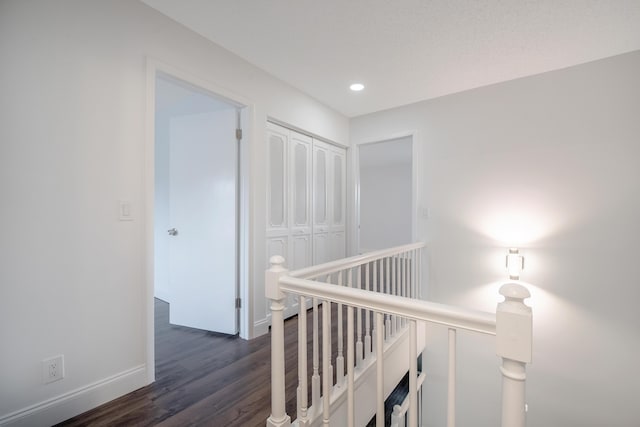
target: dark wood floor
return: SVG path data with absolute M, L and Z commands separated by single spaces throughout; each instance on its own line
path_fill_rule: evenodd
M 64 422 L 59 426 L 112 426 L 116 425 L 137 426 L 180 426 L 191 425 L 214 426 L 264 426 L 270 412 L 270 334 L 250 341 L 241 340 L 237 337 L 170 325 L 168 321 L 168 304 L 156 299 L 156 382 L 152 384 Z M 295 373 L 295 361 L 285 363 L 290 374 L 287 380 L 289 401 L 287 407 L 288 413 L 295 414 L 295 388 L 297 380 Z M 285 332 L 287 345 L 295 345 L 297 331 L 295 322 L 288 321 Z
M 248 341 L 232 336 L 177 326 L 169 325 L 169 304 L 156 299 L 155 309 L 156 381 L 152 384 L 59 424 L 58 426 L 239 426 L 247 427 L 263 426 L 270 413 L 270 334 Z M 286 411 L 295 419 L 296 409 L 297 365 L 297 351 L 287 351 L 285 360 L 286 380 Z M 285 349 L 297 346 L 297 316 L 285 322 Z M 308 344 L 312 339 L 311 311 L 308 315 Z M 337 345 L 335 330 L 332 334 L 334 361 Z M 394 402 L 390 397 L 386 410 L 388 419 Z M 332 312 L 333 325 L 335 329 L 337 313 L 334 305 Z M 309 351 L 308 367 L 312 366 L 312 355 Z

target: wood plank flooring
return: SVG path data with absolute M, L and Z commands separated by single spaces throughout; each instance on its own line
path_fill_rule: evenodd
M 264 426 L 270 412 L 270 334 L 247 342 L 237 337 L 170 325 L 168 321 L 168 304 L 157 299 L 155 304 L 156 336 L 156 382 L 152 384 L 64 422 L 59 426 L 181 426 L 190 425 L 213 426 Z M 285 365 L 290 373 L 287 379 L 288 397 L 287 412 L 295 415 L 295 390 L 297 379 L 295 368 L 297 361 L 287 360 Z M 296 321 L 288 321 L 285 331 L 285 341 L 288 346 L 293 346 L 297 338 Z
M 58 426 L 220 426 L 263 427 L 270 413 L 270 334 L 248 341 L 232 336 L 177 326 L 169 325 L 169 304 L 156 299 L 155 309 L 156 382 L 64 422 Z M 293 419 L 296 414 L 297 351 L 287 351 L 285 360 L 286 410 Z M 285 348 L 292 349 L 297 347 L 297 316 L 285 321 Z M 332 303 L 332 352 L 334 361 L 337 351 L 337 309 Z M 307 322 L 307 339 L 310 346 L 312 339 L 312 314 L 309 310 Z M 393 400 L 391 395 L 386 407 L 388 426 L 391 407 L 399 397 Z M 312 365 L 312 352 L 308 351 L 309 385 Z M 322 310 L 319 310 L 319 320 L 322 321 Z

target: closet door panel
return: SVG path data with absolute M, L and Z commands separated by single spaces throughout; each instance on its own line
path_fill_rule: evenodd
M 291 239 L 292 244 L 291 245 L 292 249 L 290 257 L 291 257 L 291 269 L 300 269 L 312 265 L 312 255 L 311 234 L 304 234 L 302 235 L 293 235 Z
M 313 238 L 313 265 L 321 264 L 327 262 L 331 259 L 330 249 L 329 234 L 327 233 L 314 233 Z
M 328 193 L 332 190 L 329 181 L 330 177 L 329 170 L 329 164 L 330 160 L 328 148 L 324 144 L 319 141 L 314 140 L 313 147 L 313 219 L 314 233 L 329 226 L 330 218 L 330 211 L 329 204 L 330 198 Z
M 346 199 L 346 162 L 344 150 L 339 149 L 335 149 L 331 151 L 332 163 L 332 175 L 333 179 L 332 186 L 332 227 L 345 227 Z
M 290 201 L 292 230 L 295 232 L 301 231 L 308 234 L 311 232 L 311 204 L 312 182 L 311 170 L 312 152 L 312 138 L 292 131 L 291 139 L 290 166 L 291 164 L 290 183 Z
M 346 154 L 346 150 L 338 147 L 332 146 L 329 153 L 330 157 L 331 189 L 330 195 L 331 219 L 329 227 L 330 251 L 330 255 L 331 259 L 338 259 L 346 257 Z
M 331 255 L 332 260 L 344 258 L 346 255 L 346 233 L 343 231 L 339 231 L 330 233 Z
M 289 139 L 287 134 L 275 130 L 269 129 L 268 133 L 267 150 L 267 231 L 282 230 L 288 230 L 288 155 Z

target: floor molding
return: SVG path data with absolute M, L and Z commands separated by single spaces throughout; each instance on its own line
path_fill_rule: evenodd
M 0 426 L 22 427 L 49 426 L 63 421 L 146 385 L 146 365 L 142 364 L 122 372 L 52 398 L 0 417 Z
M 254 333 L 252 338 L 255 338 L 263 335 L 268 333 L 270 325 L 271 325 L 270 316 L 267 318 L 265 318 L 255 322 L 254 325 Z

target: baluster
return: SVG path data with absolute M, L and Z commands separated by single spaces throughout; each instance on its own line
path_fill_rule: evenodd
M 403 273 L 403 287 L 402 296 L 407 297 L 408 297 L 408 258 L 406 253 L 402 255 Z M 403 318 L 402 319 L 403 326 L 405 326 L 408 320 L 409 319 Z
M 354 366 L 355 362 L 354 347 L 354 320 L 353 307 L 347 305 L 347 390 L 348 412 L 348 425 L 351 427 L 355 426 L 355 412 L 354 405 L 355 407 L 354 390 Z
M 391 295 L 391 272 L 392 268 L 391 263 L 391 257 L 387 257 L 385 261 L 386 261 L 385 274 L 385 292 Z M 391 322 L 392 324 L 391 316 L 387 314 L 385 317 L 385 329 L 387 340 L 391 334 Z
M 369 310 L 365 310 L 365 333 L 364 346 L 365 350 L 364 355 L 364 359 L 368 358 L 371 353 L 371 311 Z M 366 269 L 366 290 L 375 290 L 377 281 L 376 278 L 376 261 L 367 264 Z M 373 268 L 373 276 L 371 279 L 371 268 Z M 370 282 L 373 280 L 373 283 Z
M 338 303 L 337 308 L 338 311 L 337 316 L 337 332 L 338 336 L 337 339 L 338 351 L 336 359 L 336 385 L 342 385 L 344 378 L 344 370 L 343 341 L 343 305 Z M 343 286 L 343 270 L 338 273 L 337 283 L 339 286 Z
M 377 333 L 379 328 L 377 322 L 373 322 L 373 330 L 371 333 L 371 351 L 374 355 L 376 351 L 376 340 L 379 338 Z M 378 260 L 373 261 L 373 291 L 378 292 Z
M 417 396 L 417 322 L 412 319 L 409 322 L 409 402 L 409 427 L 418 427 L 417 409 L 418 407 Z
M 384 413 L 384 372 L 383 339 L 382 335 L 383 319 L 383 314 L 376 311 L 375 315 L 377 335 L 376 344 L 377 344 L 376 353 L 376 427 L 384 427 L 385 422 Z
M 392 259 L 392 271 L 391 275 L 392 279 L 392 295 L 398 295 L 397 288 L 397 261 L 398 259 L 396 255 Z M 395 336 L 398 325 L 398 318 L 394 315 L 391 322 L 391 336 Z
M 283 266 L 285 261 L 283 257 L 279 256 L 274 256 L 270 258 L 271 268 L 265 272 L 265 295 L 271 302 L 271 370 L 271 413 L 266 423 L 267 427 L 285 427 L 290 426 L 290 417 L 286 414 L 285 399 L 285 363 L 284 340 L 284 304 L 286 296 L 280 289 L 279 281 L 281 276 L 285 275 L 287 271 Z
M 329 426 L 330 414 L 330 387 L 332 380 L 330 376 L 330 362 L 329 331 L 330 325 L 329 321 L 331 314 L 331 309 L 330 302 L 325 300 L 322 304 L 322 348 L 323 352 L 322 359 L 322 367 L 323 371 L 322 378 L 322 389 L 323 411 L 323 426 Z
M 417 265 L 418 269 L 418 279 L 417 283 L 418 289 L 418 298 L 422 299 L 422 291 L 423 269 L 423 249 L 419 247 L 418 254 L 418 261 Z
M 395 256 L 391 256 L 389 260 L 391 264 L 391 272 L 390 276 L 391 281 L 389 284 L 389 290 L 391 295 L 396 295 L 396 260 Z M 389 333 L 392 337 L 396 335 L 396 316 L 390 313 L 389 319 L 391 326 Z
M 404 276 L 404 259 L 403 254 L 398 254 L 398 296 L 404 296 L 405 277 Z M 404 326 L 405 318 L 401 317 L 399 320 L 399 328 L 402 328 Z
M 455 427 L 455 406 L 456 394 L 455 390 L 456 374 L 456 330 L 452 328 L 449 328 L 448 333 L 448 387 L 447 410 L 447 427 Z
M 404 427 L 404 423 L 400 423 L 404 420 L 403 419 L 402 409 L 400 405 L 394 405 L 392 414 L 391 415 L 391 422 L 390 427 Z
M 320 406 L 320 387 L 319 364 L 319 341 L 318 332 L 319 328 L 318 313 L 318 302 L 317 298 L 313 298 L 312 302 L 313 306 L 313 362 L 312 385 L 312 405 L 316 412 Z
M 357 328 L 356 333 L 357 337 L 356 348 L 356 362 L 358 367 L 362 366 L 363 356 L 362 327 L 362 311 L 360 308 L 356 308 L 357 312 Z M 362 273 L 360 264 L 356 268 L 357 275 L 356 280 L 357 289 L 362 289 L 361 278 Z
M 410 265 L 409 272 L 409 295 L 407 295 L 411 298 L 415 298 L 415 250 L 411 250 L 409 254 L 409 261 Z
M 332 361 L 332 322 L 331 303 L 329 303 L 329 316 L 327 320 L 328 326 L 328 343 L 329 365 L 329 377 L 331 381 L 331 387 L 333 384 L 333 369 L 334 369 Z M 325 278 L 325 283 L 331 283 L 331 276 L 327 275 Z
M 420 282 L 419 278 L 420 266 L 420 249 L 416 249 L 413 255 L 413 262 L 414 266 L 413 271 L 413 298 L 420 298 L 420 295 L 418 293 L 418 287 Z
M 308 406 L 307 362 L 307 323 L 306 300 L 305 296 L 299 296 L 299 303 L 298 328 L 298 381 L 299 383 L 297 393 L 297 419 L 300 426 L 307 426 L 308 420 L 307 414 Z

